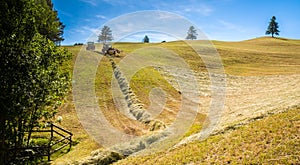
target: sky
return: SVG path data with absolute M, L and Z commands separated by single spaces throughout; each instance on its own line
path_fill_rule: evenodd
M 280 36 L 286 38 L 300 39 L 300 0 L 140 0 L 52 0 L 55 10 L 57 10 L 60 19 L 66 26 L 64 30 L 64 40 L 61 45 L 72 45 L 76 43 L 85 43 L 88 41 L 92 41 L 96 42 L 101 29 L 105 25 L 110 27 L 115 41 L 120 41 L 141 42 L 145 34 L 150 38 L 150 42 L 157 42 L 184 39 L 190 26 L 196 27 L 198 35 L 198 39 L 203 39 L 227 41 L 239 41 L 264 36 L 269 22 L 272 16 L 276 16 L 276 20 L 279 24 Z

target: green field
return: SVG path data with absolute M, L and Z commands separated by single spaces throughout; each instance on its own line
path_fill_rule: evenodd
M 282 113 L 273 115 L 253 122 L 237 129 L 232 130 L 210 137 L 204 141 L 195 141 L 171 150 L 157 153 L 144 157 L 129 157 L 117 163 L 124 164 L 182 164 L 194 162 L 196 164 L 206 163 L 226 164 L 224 163 L 243 164 L 254 164 L 263 162 L 267 164 L 277 163 L 282 164 L 299 163 L 300 152 L 299 139 L 300 132 L 299 123 L 300 119 L 299 112 L 299 107 L 297 107 Z M 221 58 L 225 71 L 226 75 L 243 76 L 293 75 L 300 74 L 300 40 L 292 40 L 280 38 L 274 38 L 264 37 L 245 41 L 237 42 L 232 42 L 212 41 Z M 95 83 L 96 87 L 95 90 L 98 100 L 99 105 L 106 117 L 114 127 L 129 134 L 138 135 L 147 134 L 148 126 L 127 117 L 119 112 L 114 103 L 111 91 L 112 69 L 109 58 L 103 57 L 98 66 Z M 179 109 L 180 104 L 180 95 L 176 89 L 171 85 L 165 79 L 157 70 L 152 67 L 147 67 L 135 73 L 130 82 L 130 86 L 139 100 L 143 103 L 146 108 L 150 106 L 151 101 L 148 96 L 153 87 L 159 87 L 167 93 L 167 97 L 165 109 L 157 118 L 168 125 L 173 122 Z M 69 96 L 59 111 L 59 115 L 63 116 L 64 120 L 60 125 L 74 133 L 74 139 L 79 142 L 69 153 L 63 154 L 56 158 L 52 163 L 55 164 L 71 162 L 82 159 L 89 155 L 94 150 L 102 147 L 85 132 L 78 120 L 72 99 L 72 91 Z M 145 56 L 151 55 L 152 48 L 158 48 L 167 49 L 183 58 L 190 68 L 197 72 L 207 72 L 205 65 L 199 56 L 194 50 L 182 41 L 175 41 L 175 42 L 143 44 L 141 43 L 116 43 L 112 46 L 122 50 L 121 54 L 113 59 L 117 64 L 124 59 L 129 54 L 137 50 L 144 50 Z M 193 125 L 184 136 L 189 136 L 200 131 L 205 118 L 205 114 L 199 113 Z M 75 56 L 69 65 L 74 66 L 77 54 L 81 51 L 81 46 L 68 46 L 67 49 Z M 202 41 L 192 41 L 193 43 L 201 45 Z M 102 45 L 97 45 L 95 49 L 100 51 Z M 96 53 L 91 53 L 92 56 L 103 56 Z

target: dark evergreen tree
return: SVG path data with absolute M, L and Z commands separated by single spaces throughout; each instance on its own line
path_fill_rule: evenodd
M 279 33 L 281 31 L 278 30 L 279 26 L 277 22 L 276 23 L 276 18 L 274 15 L 271 19 L 271 22 L 270 20 L 269 25 L 267 29 L 265 34 L 267 35 L 271 34 L 272 36 L 273 38 L 275 33 L 275 35 L 279 35 Z
M 37 26 L 37 30 L 38 30 L 40 34 L 45 36 L 49 39 L 54 42 L 58 45 L 60 45 L 60 42 L 64 40 L 63 37 L 63 31 L 65 27 L 65 25 L 59 20 L 57 11 L 55 10 L 54 9 L 53 5 L 51 0 L 38 0 L 34 1 L 39 5 L 39 8 L 37 9 L 40 14 L 35 17 L 36 22 Z
M 197 35 L 198 35 L 196 30 L 194 26 L 190 26 L 188 30 L 186 39 L 188 39 L 192 40 L 197 39 Z
M 98 37 L 98 41 L 101 42 L 106 43 L 107 41 L 111 41 L 113 40 L 112 31 L 108 26 L 105 26 L 101 29 L 101 33 Z
M 143 39 L 144 44 L 145 43 L 149 43 L 150 41 L 148 36 L 146 34 L 144 38 Z

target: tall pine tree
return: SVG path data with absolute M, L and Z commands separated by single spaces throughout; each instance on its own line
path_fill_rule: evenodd
M 35 0 L 36 4 L 39 5 L 39 8 L 37 8 L 39 14 L 35 16 L 36 24 L 38 25 L 37 28 L 40 34 L 45 36 L 49 39 L 54 42 L 58 45 L 60 45 L 60 42 L 64 40 L 63 36 L 62 38 L 64 27 L 65 29 L 65 25 L 59 20 L 57 11 L 55 10 L 54 9 L 53 4 L 51 0 Z
M 194 26 L 190 26 L 188 30 L 186 39 L 188 39 L 192 40 L 197 39 L 197 35 L 198 35 Z
M 98 41 L 101 42 L 106 43 L 107 41 L 111 41 L 113 40 L 112 31 L 108 26 L 104 26 L 101 30 L 101 32 L 98 37 Z
M 149 43 L 150 41 L 148 36 L 146 34 L 143 40 L 144 43 Z
M 276 23 L 276 18 L 277 17 L 273 16 L 270 21 L 269 24 L 268 28 L 267 29 L 265 34 L 267 35 L 271 34 L 273 38 L 275 33 L 275 35 L 279 35 L 279 33 L 281 31 L 278 30 L 279 26 L 277 22 Z

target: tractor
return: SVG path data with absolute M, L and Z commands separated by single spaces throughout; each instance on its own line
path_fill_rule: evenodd
M 112 47 L 110 44 L 104 43 L 103 46 L 102 50 L 102 54 L 107 55 L 115 56 L 118 52 L 118 55 L 121 51 L 117 49 Z
M 94 42 L 87 42 L 87 45 L 86 50 L 95 50 L 95 46 Z

